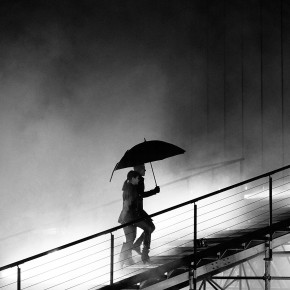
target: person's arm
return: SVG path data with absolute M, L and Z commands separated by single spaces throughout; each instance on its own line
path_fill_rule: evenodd
M 160 190 L 159 186 L 156 186 L 154 189 L 141 193 L 141 196 L 144 198 L 149 197 L 156 194 L 160 192 Z

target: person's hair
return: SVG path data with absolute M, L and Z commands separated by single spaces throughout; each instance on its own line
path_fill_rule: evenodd
M 132 170 L 128 172 L 127 177 L 127 181 L 131 181 L 133 177 L 134 178 L 135 178 L 140 175 L 139 174 L 137 171 L 135 171 Z
M 145 168 L 145 164 L 140 164 L 135 166 L 134 165 L 134 170 L 137 171 L 141 169 Z

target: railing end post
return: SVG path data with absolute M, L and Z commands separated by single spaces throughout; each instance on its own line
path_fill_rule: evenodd
M 21 290 L 21 269 L 19 265 L 17 265 L 17 290 Z
M 114 272 L 114 236 L 112 232 L 111 233 L 111 248 L 110 265 L 110 285 L 113 285 L 114 281 L 114 274 L 113 276 Z

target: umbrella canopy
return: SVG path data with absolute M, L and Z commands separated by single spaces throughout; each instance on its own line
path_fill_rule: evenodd
M 117 170 L 129 167 L 133 167 L 140 164 L 161 160 L 177 155 L 182 154 L 186 151 L 173 144 L 158 140 L 152 140 L 150 141 L 145 141 L 136 145 L 127 151 L 121 159 L 116 165 L 114 169 L 110 181 L 112 177 L 115 170 Z

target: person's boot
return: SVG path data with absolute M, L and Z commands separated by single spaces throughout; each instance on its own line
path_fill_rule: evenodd
M 147 247 L 143 247 L 142 254 L 141 253 L 141 258 L 144 264 L 148 263 L 150 262 L 150 258 L 148 254 L 149 254 L 149 249 Z
M 125 266 L 129 266 L 135 263 L 133 259 L 132 258 L 132 249 L 128 247 L 128 245 L 127 243 L 123 243 L 120 254 L 119 259 L 119 264 L 120 268 L 123 268 Z
M 124 262 L 123 267 L 126 266 L 130 266 L 134 264 L 135 263 L 132 257 L 132 251 L 131 249 L 128 253 L 128 254 Z
M 119 267 L 122 268 L 123 268 L 126 258 L 126 243 L 123 243 L 121 249 L 121 251 L 119 257 Z
M 137 254 L 142 255 L 141 250 L 141 245 L 144 239 L 144 232 L 143 232 L 133 245 L 133 248 L 132 248 Z

